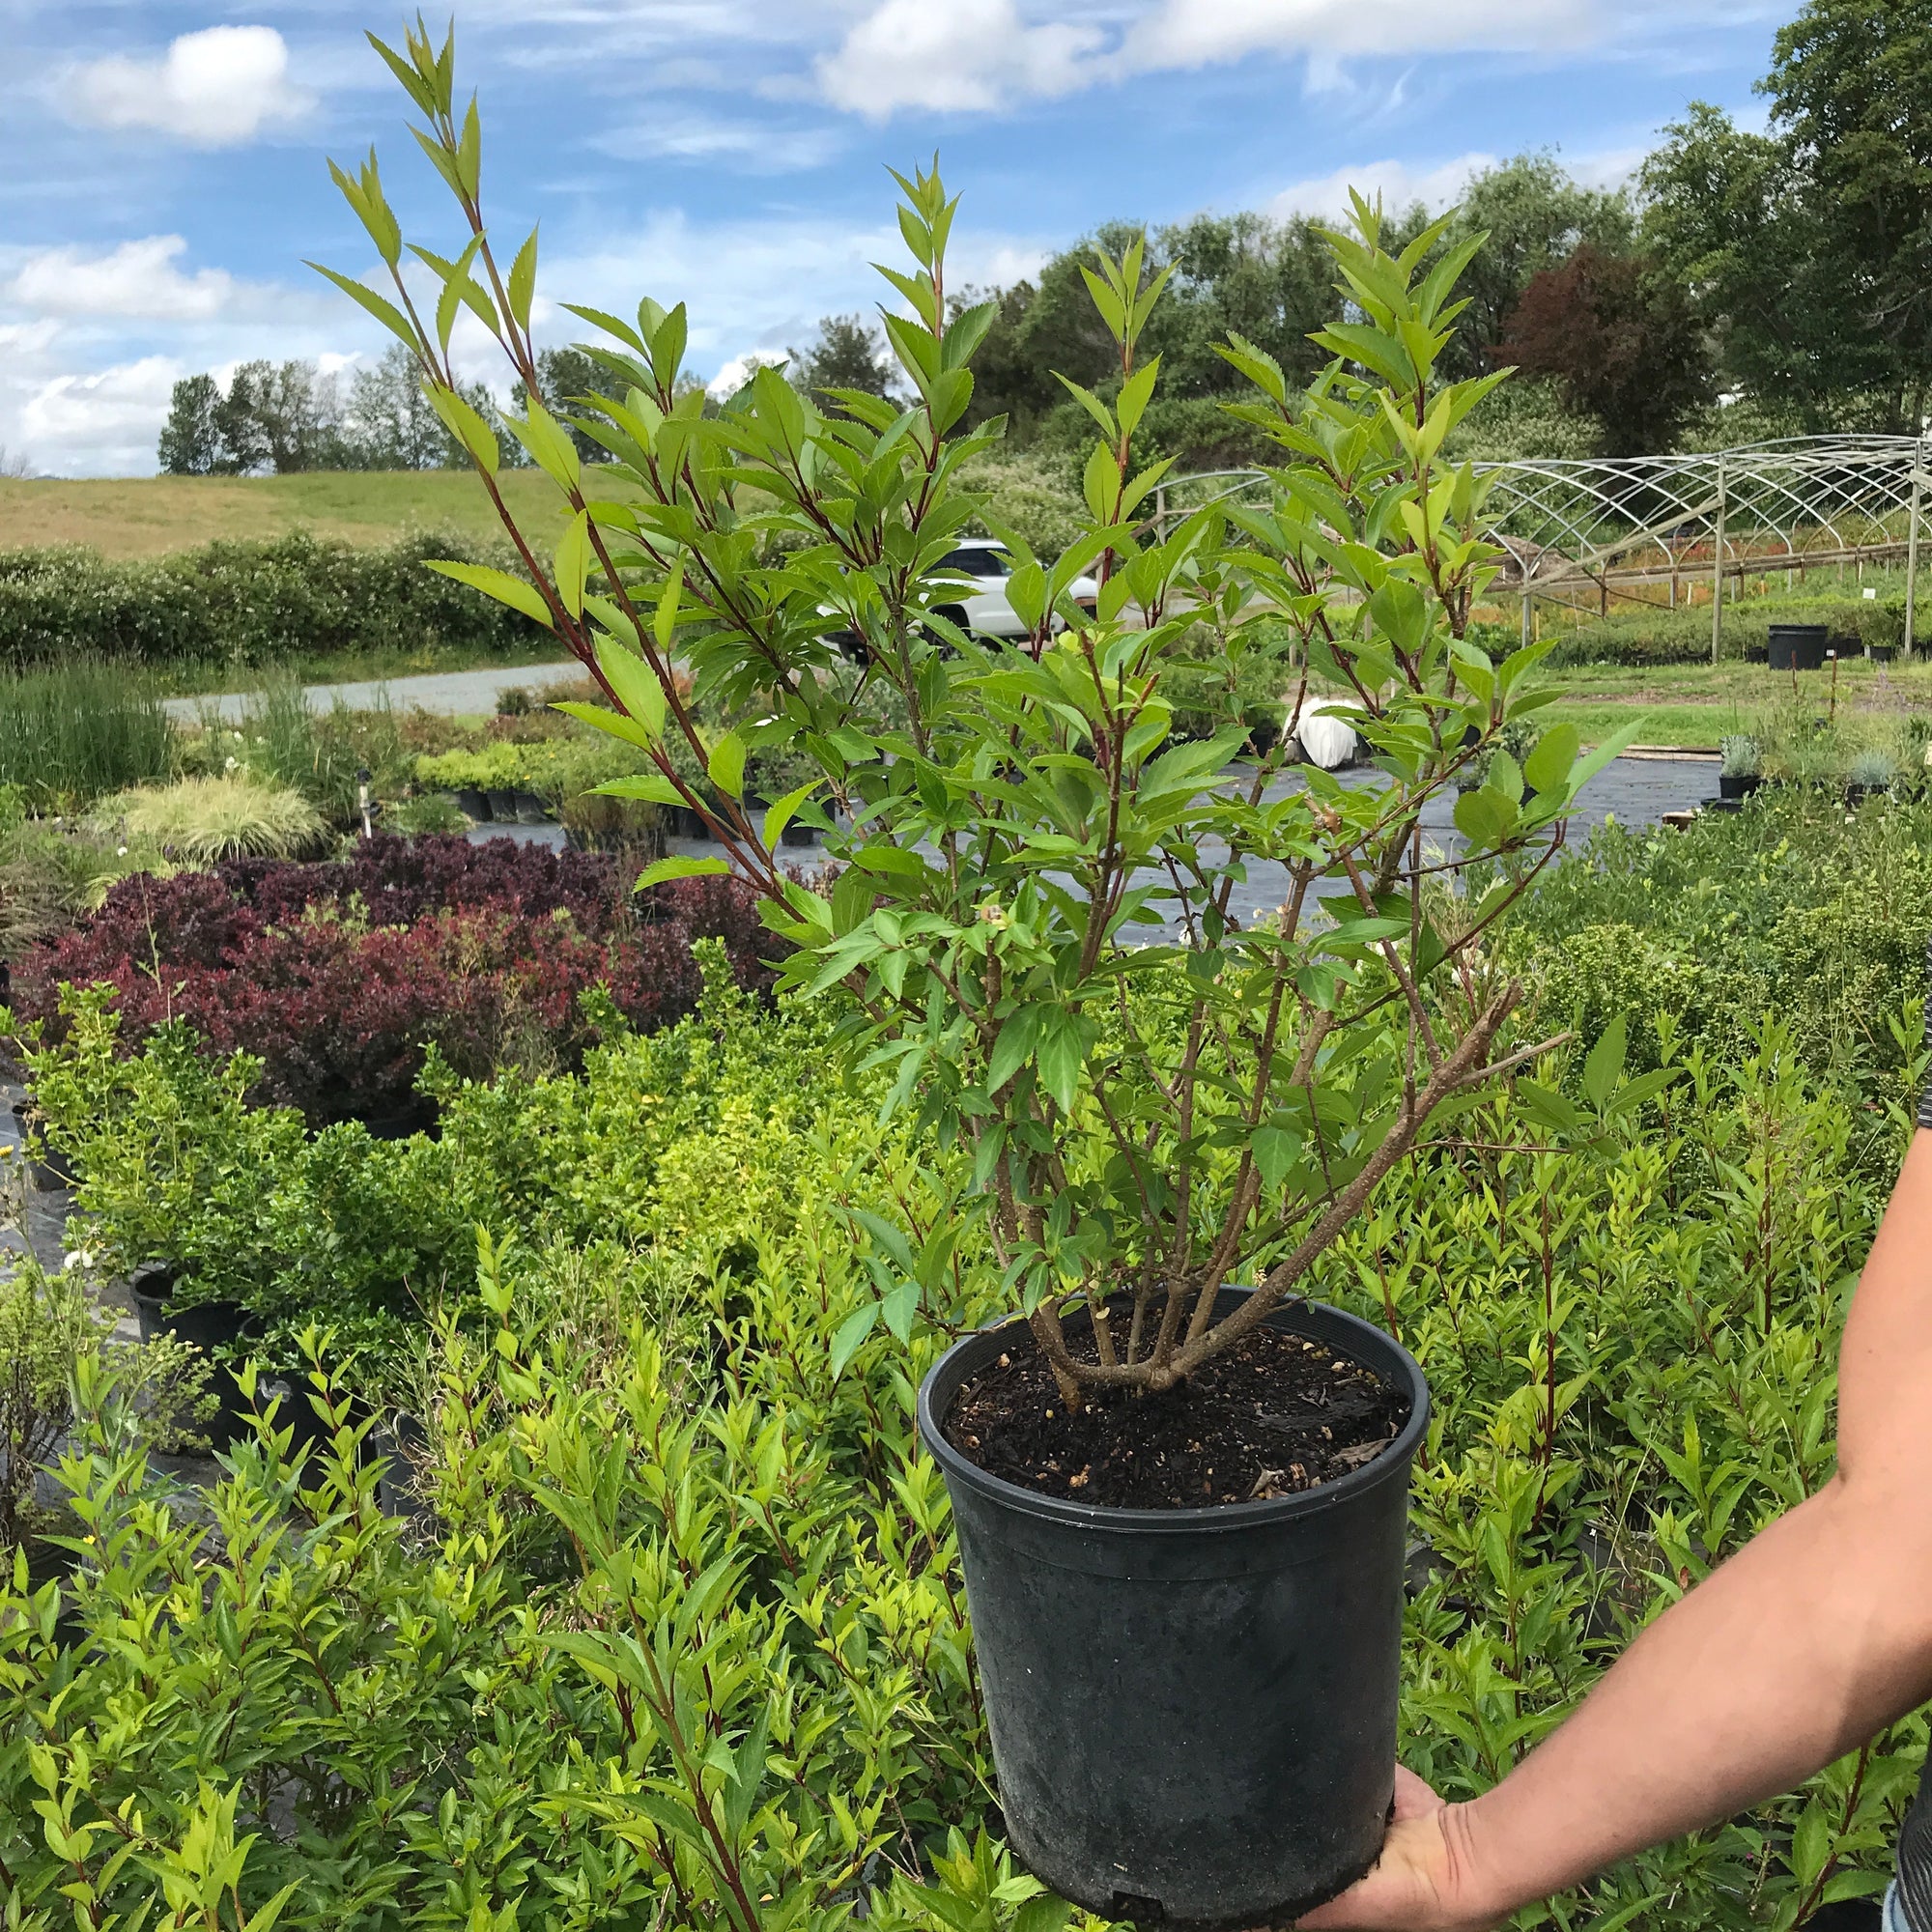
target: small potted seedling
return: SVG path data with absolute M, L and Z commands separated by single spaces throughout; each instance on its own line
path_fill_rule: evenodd
M 1367 202 L 1327 242 L 1348 318 L 1313 337 L 1331 359 L 1308 384 L 1237 336 L 1219 352 L 1247 387 L 1235 414 L 1281 453 L 1264 500 L 1147 521 L 1167 463 L 1137 453 L 1160 374 L 1147 335 L 1167 276 L 1132 240 L 1085 272 L 1111 364 L 1104 391 L 1066 385 L 1098 434 L 1083 464 L 1085 525 L 1051 564 L 1004 530 L 1018 638 L 979 638 L 943 619 L 962 599 L 958 536 L 997 515 L 970 479 L 1005 425 L 971 421 L 974 355 L 996 316 L 948 278 L 955 207 L 935 171 L 900 179 L 906 260 L 882 317 L 908 401 L 839 390 L 826 409 L 767 367 L 720 407 L 685 372 L 686 310 L 644 298 L 632 317 L 581 307 L 605 382 L 565 424 L 547 412 L 532 335 L 537 237 L 501 260 L 481 205 L 479 115 L 455 105 L 452 52 L 418 29 L 385 57 L 422 116 L 419 137 L 459 206 L 457 240 L 411 261 L 374 164 L 336 177 L 389 272 L 386 293 L 332 277 L 410 346 L 430 403 L 470 456 L 522 558 L 524 574 L 438 566 L 541 623 L 595 677 L 603 701 L 562 708 L 642 751 L 649 768 L 601 790 L 697 814 L 717 849 L 658 861 L 639 882 L 729 870 L 752 882 L 788 953 L 782 994 L 834 1003 L 839 1054 L 916 1126 L 943 1209 L 919 1236 L 877 1224 L 877 1294 L 827 1323 L 825 1374 L 890 1347 L 922 1352 L 917 1423 L 951 1493 L 1007 1835 L 1038 1877 L 1106 1916 L 1219 1926 L 1285 1920 L 1348 1884 L 1378 1858 L 1393 1791 L 1408 1465 L 1426 1431 L 1429 1393 L 1413 1359 L 1367 1321 L 1310 1300 L 1320 1263 L 1439 1117 L 1548 1045 L 1512 1032 L 1521 987 L 1453 968 L 1556 853 L 1576 792 L 1634 732 L 1581 753 L 1576 725 L 1557 723 L 1519 758 L 1543 644 L 1492 658 L 1466 634 L 1503 555 L 1485 531 L 1485 477 L 1441 456 L 1451 431 L 1502 377 L 1444 381 L 1459 278 L 1482 242 L 1440 222 L 1395 247 Z M 1321 680 L 1371 754 L 1367 783 L 1319 770 L 1284 788 L 1276 753 L 1250 763 L 1242 690 Z M 498 435 L 467 402 L 448 346 L 459 308 L 495 339 L 527 404 L 505 426 L 557 494 L 526 520 L 500 486 Z M 1203 622 L 1235 673 L 1205 740 L 1179 740 L 1168 683 Z M 1000 1295 L 1001 1321 L 958 1340 L 957 1258 Z M 779 857 L 793 823 L 817 831 L 834 865 L 817 892 Z M 1278 892 L 1266 918 L 1236 919 L 1236 889 L 1264 876 Z M 1424 825 L 1446 808 L 1462 838 L 1445 861 Z M 609 452 L 592 476 L 570 428 Z M 1432 910 L 1481 866 L 1439 928 Z M 714 729 L 693 704 L 757 723 Z M 782 796 L 755 796 L 785 753 Z

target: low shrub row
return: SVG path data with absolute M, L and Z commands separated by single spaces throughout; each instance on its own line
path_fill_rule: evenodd
M 1593 664 L 1640 667 L 1710 662 L 1713 621 L 1708 606 L 1701 608 L 1626 610 L 1577 629 L 1564 628 L 1546 662 L 1553 668 Z M 1719 654 L 1725 660 L 1763 659 L 1767 652 L 1773 624 L 1824 624 L 1834 638 L 1846 639 L 1861 652 L 1866 645 L 1898 646 L 1904 636 L 1905 601 L 1900 593 L 1877 599 L 1770 597 L 1725 608 L 1720 624 Z M 1916 619 L 1918 644 L 1932 639 L 1932 611 L 1921 607 Z
M 484 545 L 458 529 L 412 530 L 386 546 L 362 548 L 298 531 L 264 541 L 222 540 L 194 551 L 149 559 L 106 559 L 88 548 L 63 547 L 0 553 L 0 665 L 20 668 L 60 663 L 81 654 L 115 663 L 161 666 L 209 662 L 254 667 L 320 654 L 406 649 L 431 659 L 440 650 L 516 660 L 546 654 L 547 639 L 524 618 L 424 566 L 426 558 L 455 558 L 515 569 L 514 557 L 501 545 Z
M 400 1128 L 427 1124 L 434 1108 L 414 1088 L 432 1049 L 460 1075 L 481 1078 L 511 1068 L 533 1074 L 577 1066 L 586 1046 L 615 1026 L 651 1028 L 691 1010 L 702 984 L 692 942 L 721 937 L 742 984 L 769 983 L 759 955 L 772 952 L 744 889 L 722 877 L 667 882 L 634 909 L 615 861 L 593 855 L 558 855 L 503 840 L 479 846 L 453 838 L 366 840 L 348 861 L 302 865 L 248 860 L 162 880 L 141 873 L 114 885 L 99 911 L 13 963 L 16 1010 L 59 1039 L 71 1022 L 61 1002 L 64 984 L 112 986 L 130 1051 L 153 1026 L 185 1021 L 206 1051 L 253 1055 L 256 1099 L 297 1109 L 312 1128 L 350 1118 Z

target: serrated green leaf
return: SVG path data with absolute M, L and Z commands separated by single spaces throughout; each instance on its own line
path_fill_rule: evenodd
M 468 563 L 437 559 L 426 562 L 428 568 L 481 591 L 495 600 L 520 611 L 547 629 L 554 629 L 554 613 L 540 593 L 528 582 L 500 570 Z
M 712 782 L 733 799 L 742 799 L 747 749 L 743 740 L 734 732 L 727 731 L 717 740 L 710 753 L 707 770 Z
M 727 861 L 714 857 L 672 856 L 652 863 L 639 876 L 633 891 L 640 892 L 672 879 L 688 877 L 728 875 L 731 869 Z
M 663 738 L 668 702 L 664 688 L 651 668 L 615 639 L 600 634 L 595 643 L 599 668 L 624 711 L 643 728 L 651 742 Z
M 579 510 L 567 525 L 556 545 L 554 556 L 554 579 L 558 596 L 571 616 L 581 618 L 591 557 L 587 511 Z

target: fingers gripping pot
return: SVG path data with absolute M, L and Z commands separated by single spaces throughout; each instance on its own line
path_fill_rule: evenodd
M 1391 1445 L 1366 1466 L 1308 1492 L 1231 1507 L 1163 1510 L 1096 1507 L 1039 1494 L 983 1472 L 949 1442 L 942 1427 L 955 1393 L 1010 1345 L 1011 1329 L 985 1330 L 955 1345 L 928 1375 L 918 1403 L 921 1434 L 943 1468 L 953 1509 L 1008 1838 L 1032 1871 L 1062 1895 L 1105 1917 L 1209 1927 L 1284 1923 L 1359 1877 L 1378 1856 L 1393 1794 L 1408 1473 L 1428 1423 L 1428 1387 L 1414 1359 L 1379 1330 L 1333 1307 L 1300 1304 L 1274 1311 L 1269 1322 L 1347 1354 L 1407 1397 L 1410 1414 Z M 1246 1292 L 1228 1290 L 1218 1313 L 1232 1313 Z

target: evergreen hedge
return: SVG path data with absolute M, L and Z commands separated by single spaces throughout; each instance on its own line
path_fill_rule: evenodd
M 448 528 L 410 530 L 385 547 L 359 547 L 298 530 L 268 540 L 221 540 L 193 551 L 146 559 L 109 559 L 83 546 L 0 551 L 0 666 L 22 668 L 71 661 L 75 657 L 156 666 L 218 660 L 244 666 L 293 660 L 323 653 L 403 649 L 528 656 L 540 639 L 527 619 L 425 567 L 429 558 L 453 558 L 515 568 L 508 547 Z

